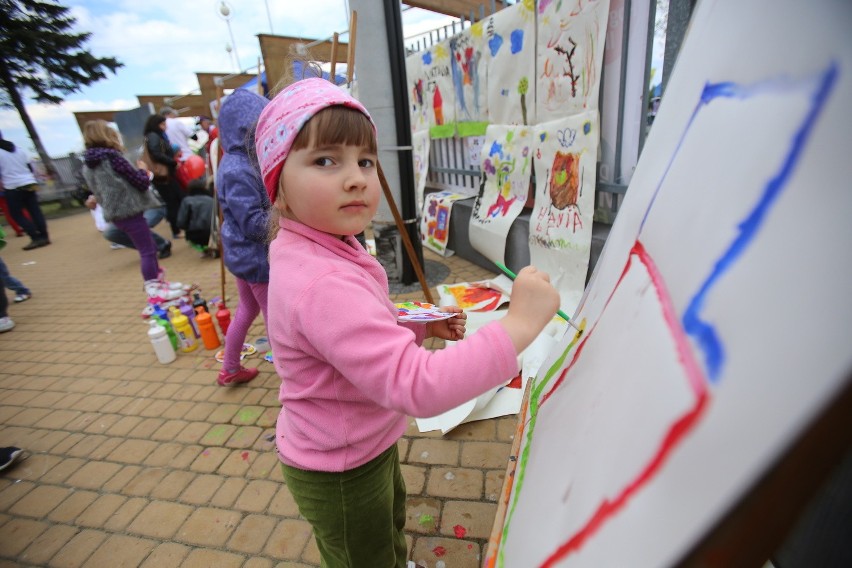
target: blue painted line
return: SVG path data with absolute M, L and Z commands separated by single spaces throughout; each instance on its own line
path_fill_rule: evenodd
M 704 354 L 704 359 L 710 381 L 718 382 L 725 360 L 725 348 L 714 326 L 700 318 L 700 314 L 708 295 L 719 280 L 745 252 L 766 220 L 772 207 L 785 188 L 806 146 L 820 113 L 825 105 L 829 94 L 836 83 L 839 72 L 838 66 L 832 63 L 819 78 L 816 90 L 811 97 L 810 109 L 791 140 L 790 148 L 779 169 L 768 181 L 758 202 L 747 216 L 737 226 L 739 233 L 725 252 L 719 257 L 710 273 L 687 306 L 682 318 L 683 327 L 687 334 L 693 337 Z M 702 105 L 720 97 L 748 98 L 764 92 L 765 83 L 751 88 L 724 83 L 717 85 L 708 85 L 702 98 Z
M 686 333 L 694 338 L 703 354 L 710 381 L 717 382 L 725 361 L 725 351 L 724 346 L 714 326 L 700 318 L 700 314 L 708 295 L 719 280 L 743 254 L 753 240 L 765 221 L 771 209 L 786 186 L 806 146 L 820 113 L 837 81 L 840 66 L 833 62 L 819 75 L 814 79 L 796 81 L 785 78 L 781 78 L 752 85 L 743 85 L 727 82 L 706 85 L 648 206 L 640 226 L 640 233 L 663 183 L 699 111 L 718 98 L 748 99 L 761 94 L 776 94 L 808 87 L 815 83 L 816 87 L 810 98 L 810 107 L 804 119 L 792 137 L 789 149 L 777 172 L 769 179 L 756 205 L 738 225 L 738 234 L 731 244 L 715 262 L 712 270 L 689 302 L 681 320 Z

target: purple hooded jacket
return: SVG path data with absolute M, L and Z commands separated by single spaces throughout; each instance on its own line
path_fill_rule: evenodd
M 254 128 L 261 111 L 270 101 L 252 91 L 237 89 L 223 101 L 218 118 L 220 144 L 224 152 L 216 175 L 216 187 L 224 222 L 220 230 L 224 253 L 224 262 L 230 272 L 240 279 L 253 283 L 267 283 L 269 279 L 269 269 L 267 236 L 268 232 L 267 221 L 270 204 L 260 175 L 259 168 L 249 155 L 249 149 L 254 147 Z

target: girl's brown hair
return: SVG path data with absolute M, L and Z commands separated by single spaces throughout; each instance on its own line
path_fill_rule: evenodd
M 83 131 L 85 148 L 108 148 L 116 150 L 120 152 L 124 150 L 120 137 L 117 131 L 109 126 L 106 121 L 98 119 L 89 121 L 84 124 Z
M 366 148 L 372 153 L 377 152 L 377 144 L 374 130 L 371 122 L 363 113 L 357 110 L 338 105 L 325 108 L 312 117 L 303 127 L 294 140 L 290 152 L 312 147 L 321 147 L 335 145 L 357 146 Z

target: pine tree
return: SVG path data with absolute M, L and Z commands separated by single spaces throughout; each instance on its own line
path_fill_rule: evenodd
M 59 104 L 65 95 L 80 91 L 83 87 L 105 78 L 107 70 L 114 72 L 123 64 L 111 57 L 97 58 L 83 47 L 92 34 L 72 32 L 77 20 L 68 14 L 69 9 L 49 0 L 0 0 L 0 107 L 16 108 L 47 171 L 53 175 L 55 169 L 26 110 L 22 94 L 42 103 Z

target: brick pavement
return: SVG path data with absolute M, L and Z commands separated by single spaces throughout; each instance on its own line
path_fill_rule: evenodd
M 48 221 L 54 245 L 28 252 L 20 250 L 27 239 L 12 237 L 1 255 L 13 273 L 33 290 L 33 299 L 9 307 L 17 328 L 0 336 L 0 446 L 15 445 L 28 449 L 29 458 L 0 474 L 0 566 L 101 567 L 306 567 L 320 564 L 310 527 L 299 515 L 282 477 L 269 436 L 274 432 L 279 380 L 272 366 L 256 356 L 247 362 L 262 371 L 250 385 L 227 389 L 215 385 L 217 366 L 210 350 L 178 355 L 176 362 L 160 366 L 147 339 L 146 328 L 138 314 L 144 304 L 137 254 L 129 250 L 111 250 L 95 229 L 88 212 Z M 419 433 L 413 421 L 399 445 L 408 492 L 407 533 L 411 558 L 427 567 L 476 568 L 481 562 L 496 510 L 515 427 L 515 416 L 462 425 L 446 436 Z M 161 261 L 170 279 L 199 283 L 206 299 L 220 295 L 219 260 L 203 259 L 183 241 L 176 241 L 172 258 Z M 451 270 L 447 283 L 491 278 L 494 274 L 456 257 L 441 260 L 427 251 L 426 257 L 446 263 Z M 226 290 L 231 310 L 237 305 L 234 278 L 227 277 Z M 249 340 L 265 334 L 260 317 L 249 332 Z M 419 292 L 395 296 L 396 300 L 421 298 Z M 157 228 L 166 237 L 165 224 Z

